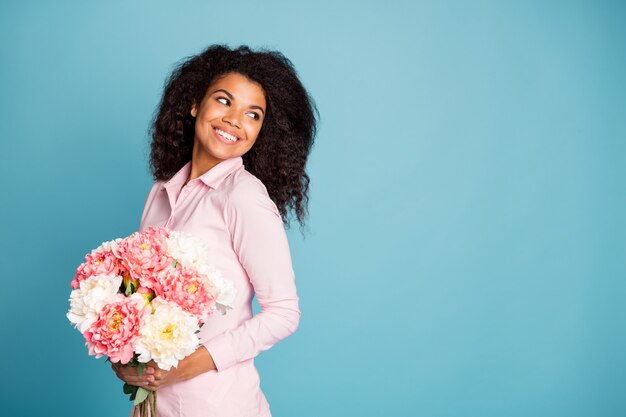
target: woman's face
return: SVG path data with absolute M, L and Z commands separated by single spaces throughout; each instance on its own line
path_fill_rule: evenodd
M 266 101 L 264 92 L 261 86 L 255 82 L 238 73 L 228 73 L 217 79 L 208 89 L 201 103 L 192 106 L 191 115 L 196 118 L 193 152 L 194 163 L 199 163 L 206 171 L 224 160 L 244 155 L 254 144 L 260 131 L 266 113 Z

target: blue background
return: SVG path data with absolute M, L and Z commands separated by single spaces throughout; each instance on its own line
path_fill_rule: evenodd
M 70 281 L 85 252 L 105 241 L 135 232 L 151 179 L 147 169 L 148 127 L 173 64 L 215 42 L 278 49 L 292 60 L 321 111 L 320 131 L 308 168 L 312 179 L 310 219 L 304 239 L 296 226 L 289 231 L 303 315 L 298 332 L 257 358 L 263 386 L 275 416 L 626 416 L 626 186 L 626 6 L 619 1 L 348 1 L 284 2 L 266 1 L 39 1 L 3 1 L 0 7 L 0 137 L 2 300 L 0 304 L 1 406 L 5 416 L 126 416 L 130 406 L 108 364 L 87 355 L 81 336 L 65 318 Z

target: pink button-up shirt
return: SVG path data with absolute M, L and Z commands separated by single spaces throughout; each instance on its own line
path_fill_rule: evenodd
M 299 322 L 300 313 L 288 243 L 280 215 L 261 181 L 244 169 L 242 158 L 238 157 L 223 161 L 201 176 L 183 185 L 189 176 L 192 163 L 187 164 L 167 182 L 157 181 L 148 195 L 141 221 L 141 231 L 150 226 L 163 226 L 176 230 L 192 233 L 206 241 L 210 249 L 209 257 L 212 264 L 219 269 L 224 277 L 233 281 L 237 292 L 234 307 L 225 314 L 214 313 L 200 330 L 200 341 L 211 354 L 217 369 L 199 375 L 193 379 L 168 386 L 158 391 L 157 406 L 159 417 L 217 417 L 270 416 L 269 407 L 259 385 L 259 377 L 253 362 L 255 356 L 294 332 Z M 251 302 L 254 293 L 261 308 L 260 312 L 253 316 Z

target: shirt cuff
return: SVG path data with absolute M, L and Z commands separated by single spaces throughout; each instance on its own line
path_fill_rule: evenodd
M 234 353 L 226 337 L 226 334 L 220 334 L 203 344 L 210 354 L 218 372 L 225 370 L 237 362 L 234 356 Z

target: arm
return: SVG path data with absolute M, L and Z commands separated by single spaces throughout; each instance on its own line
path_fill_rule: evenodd
M 122 365 L 118 363 L 113 363 L 112 367 L 118 378 L 131 385 L 139 386 L 149 390 L 153 391 L 178 381 L 182 381 L 190 379 L 202 373 L 216 369 L 208 350 L 201 345 L 196 351 L 179 362 L 177 366 L 167 371 L 161 369 L 152 361 L 148 362 L 143 375 L 139 376 L 136 367 Z M 161 188 L 161 182 L 156 182 L 152 187 L 146 199 L 140 225 L 140 230 L 143 231 L 150 225 L 146 223 L 147 214 L 157 195 Z
M 116 363 L 112 363 L 112 368 L 119 379 L 131 385 L 139 386 L 151 391 L 155 391 L 173 383 L 190 379 L 202 373 L 216 369 L 209 352 L 201 345 L 196 351 L 179 362 L 177 367 L 174 367 L 167 371 L 161 369 L 152 361 L 148 362 L 145 370 L 142 376 L 139 376 L 136 367 L 126 366 Z
M 252 358 L 294 332 L 299 323 L 300 313 L 288 243 L 282 220 L 275 205 L 269 198 L 262 184 L 253 178 L 242 183 L 233 191 L 225 208 L 225 214 L 228 224 L 234 249 L 248 275 L 255 292 L 261 311 L 238 327 L 220 334 L 204 344 L 211 356 L 218 371 L 222 371 L 237 363 Z
M 191 355 L 180 361 L 177 368 L 166 371 L 159 369 L 154 363 L 149 363 L 143 376 L 139 377 L 135 368 L 120 366 L 114 363 L 113 368 L 120 379 L 132 385 L 141 386 L 150 390 L 156 390 L 172 383 L 190 379 L 202 373 L 213 370 L 221 371 L 239 362 L 252 358 L 294 332 L 299 323 L 300 313 L 288 243 L 281 218 L 274 204 L 269 198 L 260 182 L 250 180 L 239 189 L 234 192 L 225 208 L 225 213 L 234 248 L 249 277 L 261 309 L 259 313 L 236 328 L 225 332 L 208 341 Z

